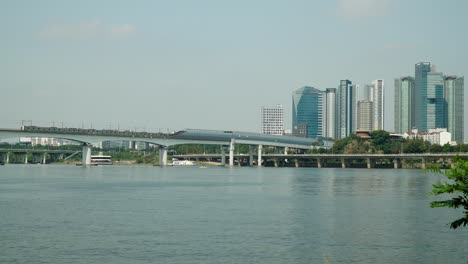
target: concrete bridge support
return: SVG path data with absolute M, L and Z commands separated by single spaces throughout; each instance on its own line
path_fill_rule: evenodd
M 421 158 L 421 169 L 426 169 L 426 162 L 425 158 Z
M 317 158 L 317 166 L 318 168 L 322 168 L 322 162 L 320 158 Z
M 251 145 L 249 145 L 249 166 L 253 167 L 251 166 L 253 166 L 253 146 Z
M 347 163 L 345 158 L 342 158 L 341 160 L 341 164 L 342 168 L 346 168 L 347 167 Z
M 5 164 L 9 164 L 9 158 L 10 152 L 8 152 L 6 153 Z
M 367 168 L 370 169 L 375 167 L 375 160 L 370 158 L 368 158 L 366 159 L 367 163 Z
M 258 148 L 258 163 L 257 161 L 258 167 L 260 167 L 262 166 L 262 145 L 259 145 Z
M 394 168 L 394 169 L 398 169 L 401 168 L 401 160 L 399 159 L 395 159 L 393 160 Z
M 289 149 L 290 148 L 286 147 L 284 149 L 284 155 L 288 155 L 288 151 Z
M 279 160 L 275 158 L 274 160 L 273 158 L 274 166 L 275 167 L 279 167 Z
M 42 164 L 46 164 L 46 161 L 47 153 L 43 153 L 42 160 Z
M 166 166 L 168 165 L 167 158 L 167 147 L 165 146 L 160 146 L 159 149 L 159 165 L 162 166 Z
M 234 139 L 231 139 L 230 145 L 229 148 L 229 166 L 234 166 L 234 147 L 235 149 L 234 143 Z
M 294 159 L 295 166 L 296 168 L 300 167 L 299 161 L 296 157 L 296 159 Z
M 221 146 L 221 165 L 224 166 L 225 166 L 226 162 L 226 159 L 225 146 Z
M 24 164 L 28 164 L 28 153 L 26 152 L 24 156 Z
M 87 166 L 91 165 L 91 157 L 92 145 L 86 143 L 82 145 L 82 164 L 83 166 Z

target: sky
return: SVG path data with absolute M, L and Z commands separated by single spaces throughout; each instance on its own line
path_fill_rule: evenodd
M 150 130 L 175 130 L 189 128 L 253 131 L 260 131 L 260 107 L 281 104 L 285 107 L 286 129 L 291 127 L 291 97 L 293 91 L 305 85 L 323 89 L 338 86 L 341 79 L 348 79 L 362 87 L 376 79 L 385 79 L 385 129 L 393 130 L 394 78 L 414 74 L 414 64 L 423 61 L 432 62 L 443 73 L 464 76 L 468 74 L 468 37 L 466 33 L 468 0 L 329 0 L 325 1 L 299 0 L 240 0 L 232 1 L 204 0 L 144 1 L 92 0 L 68 1 L 0 0 L 0 127 L 18 128 L 23 120 L 32 120 L 32 125 Z M 465 110 L 465 127 L 468 123 L 468 106 Z

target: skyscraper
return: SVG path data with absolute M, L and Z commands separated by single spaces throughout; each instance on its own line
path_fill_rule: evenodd
M 284 109 L 282 105 L 277 105 L 273 107 L 263 106 L 261 109 L 261 134 L 278 135 L 283 135 L 284 131 Z
M 338 120 L 337 133 L 337 138 L 344 138 L 349 136 L 355 129 L 356 117 L 355 113 L 356 109 L 355 108 L 356 86 L 352 85 L 351 80 L 341 80 L 338 88 L 337 97 L 337 116 Z
M 361 100 L 357 102 L 357 130 L 359 130 L 372 131 L 374 126 L 373 125 L 374 117 L 373 113 L 374 109 L 374 104 L 372 101 L 366 100 Z
M 415 124 L 414 119 L 414 99 L 415 101 L 414 92 L 414 83 L 415 81 L 413 77 L 409 76 L 395 79 L 395 90 L 394 113 L 394 129 L 396 133 L 402 134 L 412 130 Z
M 458 143 L 464 143 L 464 77 L 450 76 L 444 76 L 444 88 L 445 110 L 446 118 L 444 118 L 445 123 L 444 126 L 451 133 L 452 137 L 452 141 L 456 141 Z
M 372 122 L 372 130 L 383 130 L 384 128 L 384 81 L 380 79 L 377 79 L 372 82 L 369 93 L 369 98 L 373 103 L 372 117 L 373 121 Z
M 336 105 L 336 88 L 327 88 L 326 91 L 325 109 L 324 120 L 325 126 L 324 137 L 329 138 L 336 138 L 336 129 L 337 121 L 336 114 L 337 116 Z
M 415 65 L 415 127 L 420 131 L 428 131 L 428 129 L 441 128 L 444 126 L 444 111 L 443 74 L 439 72 L 436 72 L 435 66 L 428 62 L 422 62 Z
M 305 86 L 293 92 L 292 98 L 293 118 L 292 123 L 293 131 L 293 135 L 298 136 L 312 138 L 318 138 L 323 136 L 323 110 L 324 92 L 312 87 Z

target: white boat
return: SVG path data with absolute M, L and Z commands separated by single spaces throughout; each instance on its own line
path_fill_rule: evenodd
M 192 161 L 188 160 L 180 160 L 173 158 L 172 160 L 172 164 L 170 165 L 175 166 L 193 166 L 196 164 Z
M 91 156 L 91 165 L 110 165 L 114 164 L 112 162 L 111 156 L 101 155 L 94 155 L 96 156 Z

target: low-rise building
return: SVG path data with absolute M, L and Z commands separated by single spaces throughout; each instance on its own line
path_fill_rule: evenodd
M 437 128 L 435 129 L 431 129 L 430 128 L 428 132 L 418 132 L 417 128 L 412 130 L 413 131 L 405 132 L 403 135 L 404 138 L 415 139 L 419 138 L 429 142 L 432 144 L 437 144 L 442 145 L 449 144 L 453 144 L 451 141 L 451 133 L 446 130 L 448 129 L 444 128 Z

